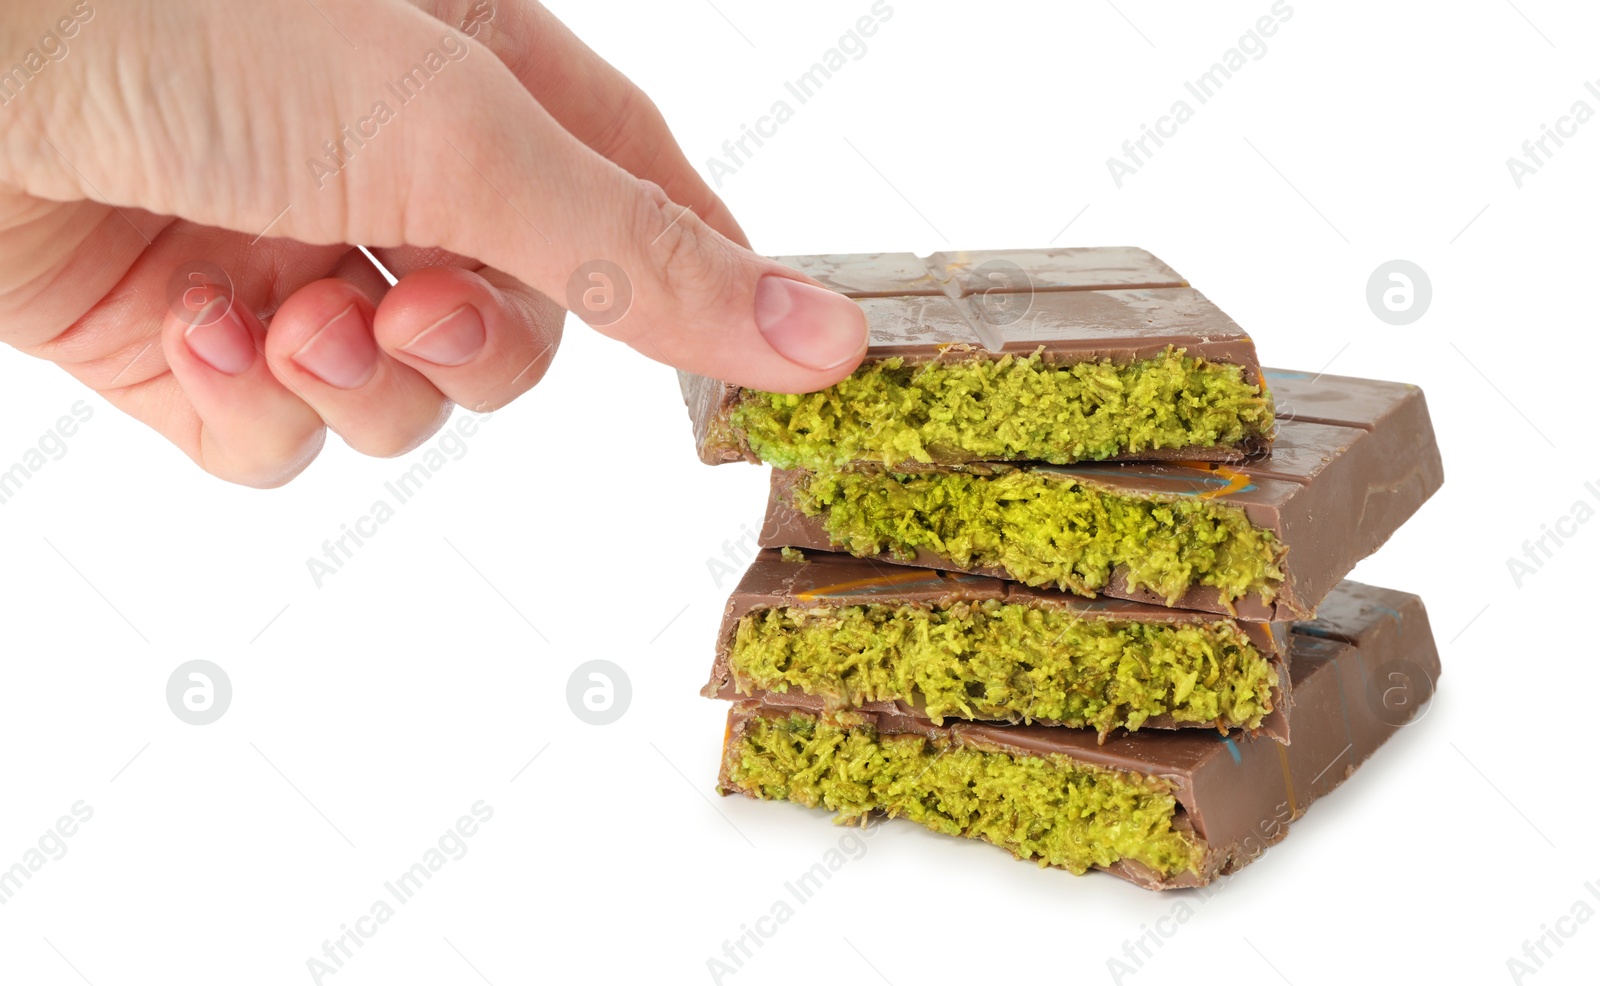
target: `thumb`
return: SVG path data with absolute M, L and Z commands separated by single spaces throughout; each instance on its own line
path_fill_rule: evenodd
M 687 371 L 764 390 L 800 392 L 820 389 L 847 376 L 866 352 L 868 325 L 858 304 L 726 238 L 651 181 L 640 180 L 571 134 L 534 98 L 508 66 L 476 42 L 463 39 L 471 55 L 462 59 L 459 90 L 407 111 L 415 157 L 388 167 L 399 187 L 353 181 L 348 185 L 358 215 L 384 215 L 396 198 L 405 204 L 408 235 L 478 259 L 507 272 L 561 303 L 591 326 L 653 358 Z M 417 45 L 438 32 L 439 22 L 422 16 Z M 360 230 L 367 243 L 387 230 Z
M 845 377 L 859 362 L 867 349 L 867 320 L 858 304 L 728 240 L 686 207 L 671 202 L 659 185 L 643 180 L 634 182 L 640 201 L 619 201 L 611 220 L 617 233 L 594 241 L 600 257 L 580 265 L 567 282 L 564 301 L 569 310 L 595 328 L 660 361 L 696 373 L 765 390 L 800 392 L 820 389 Z M 660 230 L 645 240 L 652 223 Z
M 448 25 L 398 0 L 324 0 L 314 8 L 293 4 L 214 5 L 200 0 L 130 0 L 105 7 L 68 62 L 85 107 L 75 115 L 34 115 L 30 122 L 62 153 L 36 158 L 22 184 L 43 198 L 89 198 L 243 232 L 317 243 L 360 243 L 375 247 L 439 247 L 500 269 L 568 307 L 596 329 L 680 369 L 760 389 L 794 393 L 819 389 L 847 376 L 866 350 L 866 320 L 857 304 L 729 241 L 650 183 L 640 181 L 575 138 L 540 105 L 506 65 L 472 37 L 471 25 Z M 161 82 L 123 78 L 130 68 L 161 72 Z M 161 99 L 122 99 L 117 93 L 161 93 Z

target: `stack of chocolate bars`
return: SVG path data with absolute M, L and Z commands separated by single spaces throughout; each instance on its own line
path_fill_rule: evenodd
M 765 461 L 775 466 L 759 554 L 728 602 L 706 696 L 732 700 L 719 789 L 828 809 L 853 822 L 881 813 L 944 833 L 986 840 L 1022 858 L 1080 873 L 1098 868 L 1152 889 L 1202 885 L 1253 860 L 1422 708 L 1439 673 L 1437 650 L 1419 597 L 1342 580 L 1442 485 L 1442 467 L 1422 392 L 1410 385 L 1260 368 L 1250 336 L 1165 264 L 1138 248 L 787 257 L 781 260 L 862 304 L 872 329 L 867 360 L 840 385 L 804 396 L 757 392 L 686 374 L 681 381 L 704 462 Z

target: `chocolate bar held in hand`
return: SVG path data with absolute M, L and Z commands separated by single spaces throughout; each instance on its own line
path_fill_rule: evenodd
M 1288 410 L 1270 454 L 1246 463 L 1096 463 L 1065 467 L 974 464 L 928 472 L 900 473 L 879 469 L 775 470 L 761 545 L 838 551 L 900 564 L 991 575 L 1091 596 L 1104 595 L 1265 621 L 1310 618 L 1319 602 L 1362 558 L 1379 548 L 1443 482 L 1440 457 L 1422 391 L 1409 385 L 1268 369 L 1266 377 Z
M 1091 460 L 1238 460 L 1269 446 L 1274 404 L 1261 380 L 1254 344 L 1241 328 L 1158 259 L 1141 249 L 1109 248 L 958 252 L 919 258 L 908 253 L 776 258 L 857 300 L 869 319 L 869 346 L 865 360 L 849 378 L 825 390 L 800 396 L 759 392 L 688 374 L 679 375 L 701 458 L 711 464 L 743 459 L 792 468 L 830 468 L 867 461 L 902 470 L 983 461 L 1031 460 L 1059 464 Z
M 773 701 L 829 712 L 854 709 L 921 715 L 938 725 L 952 719 L 1090 727 L 1103 739 L 1115 729 L 1198 727 L 1259 730 L 1286 742 L 1290 737 L 1286 651 L 1289 623 L 1266 624 L 1115 599 L 1092 600 L 987 577 L 885 565 L 836 553 L 816 552 L 797 562 L 769 548 L 759 553 L 728 601 L 707 697 L 731 699 L 771 696 Z
M 831 809 L 841 821 L 862 821 L 875 814 L 907 818 L 937 832 L 989 841 L 1021 858 L 1079 873 L 1098 868 L 1153 890 L 1202 885 L 1245 866 L 1286 835 L 1289 824 L 1346 779 L 1429 699 L 1439 672 L 1438 656 L 1421 600 L 1409 594 L 1348 583 L 1329 599 L 1322 620 L 1294 627 L 1290 647 L 1295 706 L 1293 746 L 1264 737 L 1229 737 L 1193 730 L 1123 733 L 1101 746 L 1091 732 L 1055 727 L 948 723 L 939 727 L 921 717 L 889 712 L 824 713 L 780 705 L 781 696 L 734 705 L 719 780 L 720 791 Z

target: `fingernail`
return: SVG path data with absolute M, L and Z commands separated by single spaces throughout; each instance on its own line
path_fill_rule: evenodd
M 755 320 L 771 346 L 789 360 L 812 369 L 823 370 L 831 369 L 858 357 L 866 346 L 867 328 L 865 314 L 856 303 L 840 294 L 779 275 L 765 275 L 758 281 L 755 300 Z
M 485 343 L 486 331 L 482 318 L 472 305 L 464 305 L 422 331 L 408 343 L 400 347 L 400 351 L 432 363 L 444 366 L 460 366 L 470 361 L 480 353 Z
M 219 372 L 229 375 L 237 375 L 246 371 L 254 364 L 257 354 L 255 340 L 235 309 L 230 298 L 216 298 L 199 314 L 195 323 L 184 331 L 184 341 L 194 356 Z
M 377 347 L 364 317 L 356 304 L 351 305 L 327 323 L 293 355 L 292 359 L 298 366 L 334 387 L 349 390 L 361 387 L 371 379 L 377 367 Z

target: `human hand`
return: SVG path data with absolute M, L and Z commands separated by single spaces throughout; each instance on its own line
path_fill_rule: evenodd
M 0 65 L 24 54 L 0 86 L 0 342 L 55 363 L 172 441 L 211 474 L 261 488 L 289 481 L 318 454 L 328 427 L 365 454 L 395 455 L 416 447 L 444 421 L 452 402 L 483 411 L 499 407 L 534 386 L 560 341 L 563 302 L 601 331 L 666 364 L 761 389 L 801 393 L 845 377 L 865 352 L 866 323 L 857 305 L 752 252 L 733 217 L 688 163 L 652 102 L 533 0 L 279 0 L 241 5 L 188 0 L 12 0 L 0 17 Z M 365 244 L 400 281 L 392 288 L 353 244 Z M 609 263 L 610 281 L 590 278 L 594 262 Z

